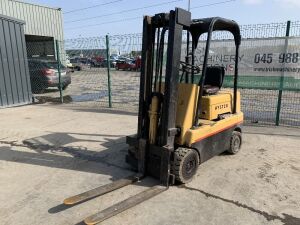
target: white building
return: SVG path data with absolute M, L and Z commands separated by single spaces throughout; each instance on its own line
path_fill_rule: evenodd
M 42 6 L 18 0 L 0 0 L 0 15 L 12 17 L 21 20 L 25 21 L 25 37 L 27 48 L 27 53 L 28 57 L 34 56 L 49 57 L 55 57 L 55 39 L 63 43 L 64 36 L 63 33 L 63 25 L 62 12 L 60 8 L 53 8 L 45 6 Z

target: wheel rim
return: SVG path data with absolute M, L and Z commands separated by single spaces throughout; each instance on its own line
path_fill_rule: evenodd
M 189 174 L 191 173 L 195 165 L 195 160 L 193 160 L 189 161 L 186 165 L 186 173 Z
M 231 149 L 235 152 L 239 150 L 238 149 L 240 148 L 240 141 L 239 137 L 236 136 L 233 141 L 233 145 L 232 148 L 234 149 Z
M 184 160 L 183 170 L 183 174 L 182 174 L 184 178 L 188 180 L 188 179 L 192 178 L 195 173 L 197 169 L 197 159 L 195 155 L 196 154 L 193 154 L 186 158 L 185 162 Z

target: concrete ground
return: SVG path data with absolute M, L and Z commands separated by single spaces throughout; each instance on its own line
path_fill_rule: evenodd
M 0 224 L 29 225 L 45 224 L 50 225 L 79 225 L 84 218 L 146 189 L 157 182 L 149 177 L 138 183 L 70 208 L 65 207 L 61 204 L 64 198 L 96 187 L 133 173 L 124 161 L 126 152 L 125 135 L 135 134 L 137 118 L 135 114 L 118 112 L 107 110 L 96 110 L 83 107 L 52 105 L 43 104 L 0 110 Z M 143 224 L 151 225 L 162 224 L 166 225 L 181 224 L 223 224 L 250 224 L 295 225 L 300 224 L 300 134 L 299 129 L 279 127 L 245 127 L 243 136 L 244 142 L 241 152 L 234 156 L 223 154 L 202 164 L 194 180 L 186 186 L 173 186 L 167 191 L 145 202 L 102 223 L 107 225 L 118 224 L 126 225 Z

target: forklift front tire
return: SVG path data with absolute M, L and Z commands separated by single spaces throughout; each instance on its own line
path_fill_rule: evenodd
M 181 148 L 179 148 L 175 150 L 174 155 L 174 159 L 172 167 L 173 174 L 175 175 L 175 179 L 181 183 L 187 183 L 191 181 L 193 177 L 196 173 L 199 165 L 199 156 L 195 149 Z
M 241 147 L 242 141 L 241 133 L 237 131 L 233 131 L 232 134 L 230 141 L 230 148 L 226 151 L 229 152 L 230 154 L 234 154 L 238 153 Z

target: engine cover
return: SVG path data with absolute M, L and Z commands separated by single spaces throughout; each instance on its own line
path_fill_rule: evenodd
M 207 95 L 202 97 L 201 112 L 200 118 L 203 119 L 209 120 L 213 120 L 218 119 L 219 115 L 221 115 L 227 113 L 232 113 L 233 103 L 233 96 L 234 96 L 232 91 L 227 91 L 223 90 L 225 91 L 220 91 L 216 94 L 212 95 Z M 240 110 L 240 94 L 238 91 L 237 98 L 237 112 L 241 111 Z

